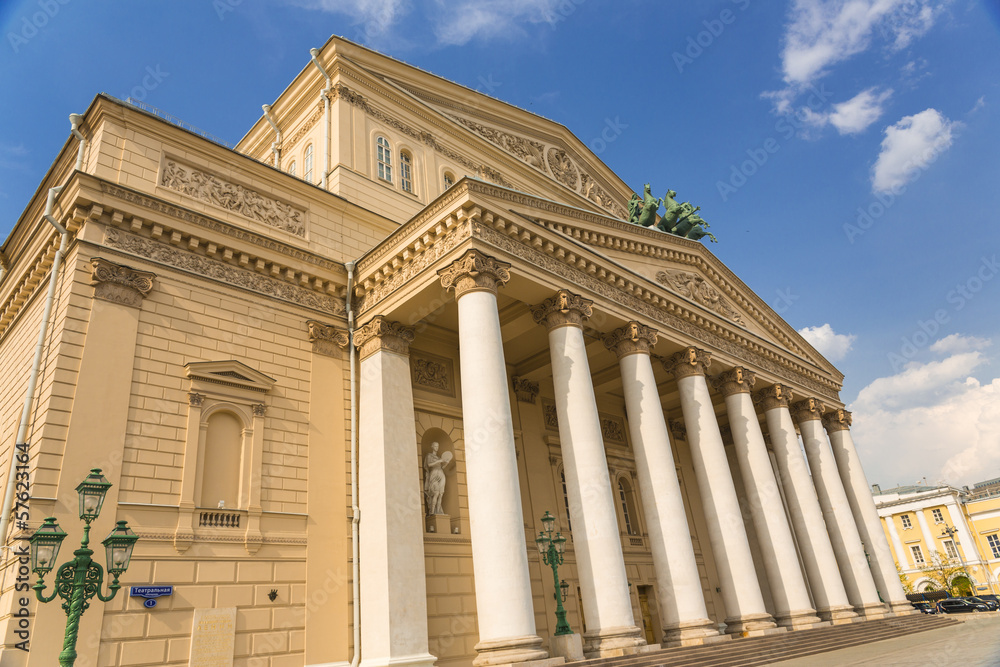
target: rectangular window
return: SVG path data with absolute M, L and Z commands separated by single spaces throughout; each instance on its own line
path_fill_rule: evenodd
M 911 549 L 913 556 L 915 565 L 920 566 L 924 565 L 925 563 L 924 557 L 921 549 L 919 545 L 912 545 Z
M 911 528 L 911 523 L 910 519 L 908 515 L 905 514 L 900 516 L 901 520 L 903 529 L 907 530 Z
M 987 536 L 987 540 L 990 547 L 992 551 L 994 558 L 1000 558 L 1000 537 L 996 534 L 992 534 Z
M 400 176 L 401 186 L 404 191 L 411 193 L 413 193 L 412 179 L 412 162 L 408 153 L 401 153 L 400 158 Z
M 943 542 L 948 558 L 953 559 L 958 559 L 958 553 L 955 545 L 952 540 L 947 540 Z
M 943 523 L 944 521 L 942 511 L 939 509 L 932 509 L 932 515 L 935 523 Z

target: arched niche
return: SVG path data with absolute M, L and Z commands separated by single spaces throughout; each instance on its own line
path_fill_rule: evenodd
M 458 490 L 457 467 L 455 459 L 454 443 L 448 433 L 439 428 L 430 428 L 424 433 L 420 443 L 421 477 L 421 491 L 425 489 L 427 471 L 424 468 L 424 464 L 432 450 L 433 443 L 438 442 L 438 456 L 442 456 L 447 452 L 451 454 L 451 462 L 444 469 L 446 484 L 441 503 L 444 513 L 454 519 L 459 518 L 459 495 Z M 425 514 L 429 514 L 431 509 L 427 507 L 426 493 L 423 500 Z

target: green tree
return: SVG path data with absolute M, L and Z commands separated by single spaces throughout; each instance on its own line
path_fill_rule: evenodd
M 971 578 L 966 570 L 958 559 L 945 558 L 935 550 L 931 550 L 928 564 L 921 570 L 932 582 L 934 590 L 943 590 L 952 596 L 958 595 L 970 590 Z
M 902 570 L 899 564 L 896 562 L 895 566 L 902 586 L 905 594 L 911 594 L 915 593 L 913 585 L 910 581 L 907 576 Z

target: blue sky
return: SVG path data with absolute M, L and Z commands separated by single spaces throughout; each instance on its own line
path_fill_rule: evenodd
M 893 0 L 638 2 L 631 0 L 213 0 L 158 2 L 30 0 L 0 6 L 0 120 L 0 234 L 6 238 L 68 134 L 68 113 L 83 111 L 97 92 L 136 97 L 234 143 L 309 61 L 308 49 L 337 34 L 564 124 L 637 191 L 648 181 L 658 197 L 669 188 L 698 206 L 720 241 L 710 249 L 847 374 L 842 397 L 855 412 L 854 432 L 871 480 L 885 486 L 922 479 L 962 484 L 1000 475 L 1000 348 L 1000 228 L 995 217 L 1000 203 L 1000 6 L 995 0 Z

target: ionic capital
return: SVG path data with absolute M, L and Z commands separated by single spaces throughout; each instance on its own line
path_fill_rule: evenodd
M 565 290 L 558 290 L 554 296 L 531 308 L 532 315 L 536 323 L 545 325 L 549 330 L 562 326 L 582 326 L 583 321 L 592 315 L 592 306 L 594 302 Z
M 626 326 L 616 329 L 602 338 L 607 349 L 614 351 L 619 359 L 629 354 L 640 353 L 649 354 L 650 349 L 657 342 L 657 330 L 634 321 L 630 321 Z
M 307 323 L 309 339 L 312 343 L 314 352 L 328 356 L 335 356 L 339 354 L 339 348 L 346 347 L 349 343 L 349 336 L 347 330 L 339 329 L 331 325 L 327 325 L 315 320 L 308 320 Z
M 852 413 L 843 409 L 837 409 L 828 413 L 824 414 L 822 418 L 823 424 L 828 433 L 845 430 L 849 430 L 852 423 Z
M 92 276 L 90 284 L 95 286 L 95 297 L 108 301 L 132 307 L 141 307 L 143 300 L 151 290 L 153 286 L 154 273 L 135 270 L 130 267 L 116 264 L 101 258 L 92 258 L 91 263 Z
M 690 347 L 676 353 L 663 362 L 665 370 L 673 374 L 676 379 L 698 375 L 704 376 L 711 364 L 711 353 L 695 347 Z
M 725 397 L 738 393 L 743 393 L 750 394 L 756 380 L 756 373 L 743 367 L 738 366 L 715 376 L 711 379 L 712 386 Z
M 455 290 L 456 299 L 471 291 L 488 291 L 496 295 L 498 285 L 504 285 L 510 278 L 509 268 L 511 264 L 493 258 L 475 249 L 470 249 L 462 257 L 438 272 L 443 288 Z
M 753 394 L 753 401 L 765 412 L 772 409 L 780 407 L 788 407 L 790 402 L 793 398 L 793 393 L 789 387 L 779 383 L 775 383 L 758 391 Z
M 790 407 L 790 411 L 793 418 L 798 424 L 810 420 L 820 420 L 826 407 L 817 399 L 813 398 L 809 398 L 804 400 L 793 403 Z
M 359 350 L 361 360 L 378 351 L 386 351 L 408 356 L 409 345 L 414 338 L 414 330 L 397 322 L 389 320 L 383 316 L 379 315 L 356 331 L 354 337 L 355 343 Z

